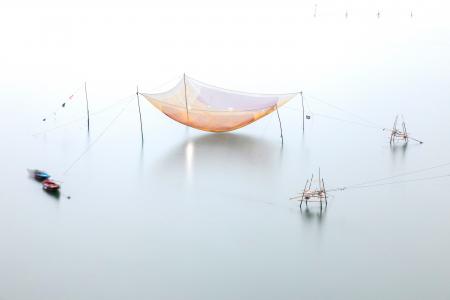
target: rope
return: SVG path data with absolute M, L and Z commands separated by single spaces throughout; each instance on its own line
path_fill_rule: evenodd
M 340 118 L 335 117 L 319 113 L 315 113 L 310 110 L 308 106 L 307 112 L 308 111 L 309 111 L 308 114 L 312 116 L 314 116 L 326 118 L 338 121 L 355 124 L 359 126 L 361 126 L 365 127 L 379 130 L 380 128 L 377 126 L 367 125 L 369 124 L 354 121 Z M 300 111 L 299 109 L 287 106 L 283 106 L 286 108 L 297 112 Z
M 317 113 L 312 113 L 313 117 L 314 116 L 322 117 L 339 121 L 344 122 L 355 124 L 361 126 L 368 128 L 371 128 L 379 130 L 380 128 L 376 126 L 367 125 L 364 123 L 362 123 L 354 121 L 344 119 L 330 116 L 328 115 Z
M 83 156 L 87 153 L 94 144 L 100 140 L 100 139 L 112 125 L 122 114 L 133 100 L 132 98 L 126 105 L 115 117 L 97 137 L 93 142 L 89 144 L 86 148 L 69 166 L 63 173 L 63 175 L 65 175 L 74 167 L 77 162 L 81 160 Z
M 428 177 L 419 178 L 415 179 L 398 181 L 383 183 L 368 185 L 357 186 L 349 187 L 345 187 L 338 189 L 334 189 L 333 191 L 341 191 L 349 189 L 353 189 L 368 188 L 381 186 L 388 185 L 398 184 L 414 182 L 431 180 L 436 179 L 444 178 L 446 177 L 450 177 L 450 174 L 447 174 L 443 175 Z M 328 191 L 332 191 L 333 190 L 326 190 Z
M 230 89 L 225 88 L 210 84 L 206 83 L 189 76 L 186 76 L 188 79 L 196 82 L 200 84 L 205 86 L 210 87 L 233 93 L 237 93 L 245 95 L 255 95 L 270 96 L 289 95 L 296 95 L 301 94 L 298 92 L 282 93 L 278 94 L 272 93 L 263 93 L 247 92 L 238 90 Z
M 82 89 L 83 85 L 80 85 L 70 96 L 66 98 L 66 100 L 61 103 L 58 107 L 58 108 L 53 111 L 52 113 L 48 114 L 42 118 L 42 122 L 43 120 L 44 122 L 48 119 L 50 115 L 55 115 L 63 108 L 65 108 L 67 101 L 73 100 L 71 99 Z
M 380 129 L 381 129 L 385 128 L 379 124 L 368 119 L 360 115 L 349 111 L 330 103 L 316 97 L 309 94 L 306 96 L 311 99 L 322 103 L 331 107 L 335 109 L 353 116 L 364 122 L 376 127 Z
M 429 180 L 435 178 L 441 178 L 445 177 L 450 176 L 450 174 L 431 177 L 399 181 L 384 183 L 378 183 L 376 182 L 384 181 L 390 179 L 401 177 L 428 171 L 435 169 L 440 168 L 447 166 L 450 166 L 450 162 L 437 165 L 412 171 L 406 172 L 401 173 L 396 175 L 386 177 L 373 180 L 366 181 L 359 183 L 327 190 L 328 191 L 341 191 L 349 189 L 353 189 L 369 187 L 386 185 L 390 184 L 401 183 L 411 182 L 423 180 Z
M 32 134 L 32 136 L 36 136 L 40 135 L 59 129 L 64 128 L 78 122 L 83 121 L 87 119 L 87 117 L 82 117 L 73 120 L 42 131 L 38 132 Z M 105 112 L 127 100 L 135 95 L 131 95 L 125 98 L 122 98 L 118 100 L 112 104 L 101 109 L 93 112 L 89 114 L 91 117 Z
M 83 121 L 87 119 L 87 117 L 82 117 L 62 124 L 43 131 L 37 132 L 32 134 L 32 136 L 37 136 L 51 131 L 69 126 L 77 122 Z M 122 98 L 118 100 L 114 103 L 104 108 L 89 114 L 91 117 L 98 114 L 102 113 L 110 109 L 131 97 L 134 97 L 134 93 L 133 95 L 127 96 L 126 98 Z M 179 78 L 179 76 L 176 76 L 169 80 L 158 86 L 153 88 L 154 89 L 158 89 Z M 78 93 L 84 86 L 84 84 L 82 84 L 74 91 L 68 99 L 71 100 L 71 96 L 72 97 Z M 52 113 L 49 115 L 56 115 L 56 113 L 64 106 L 60 105 L 58 109 L 57 109 Z M 48 119 L 48 117 L 47 116 L 42 119 Z

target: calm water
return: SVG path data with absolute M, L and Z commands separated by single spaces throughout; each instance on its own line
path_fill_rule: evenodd
M 307 178 L 320 167 L 328 187 L 343 186 L 450 162 L 450 126 L 449 46 L 442 40 L 449 35 L 445 27 L 398 23 L 394 30 L 390 26 L 370 24 L 363 29 L 339 23 L 340 35 L 319 37 L 336 24 L 323 24 L 307 37 L 314 40 L 307 45 L 294 44 L 286 48 L 288 58 L 280 57 L 280 66 L 273 62 L 267 67 L 274 73 L 251 76 L 235 74 L 223 64 L 224 73 L 216 66 L 211 78 L 198 79 L 229 88 L 278 92 L 298 89 L 390 128 L 396 113 L 403 114 L 412 134 L 425 141 L 423 145 L 390 148 L 387 134 L 381 130 L 357 125 L 360 119 L 307 97 L 307 108 L 314 113 L 302 135 L 298 98 L 280 110 L 284 133 L 284 146 L 280 143 L 278 123 L 275 113 L 237 132 L 222 134 L 206 133 L 184 127 L 168 119 L 147 103 L 142 102 L 145 142 L 141 148 L 137 108 L 134 100 L 100 140 L 96 139 L 124 106 L 125 101 L 104 112 L 92 116 L 90 135 L 83 120 L 43 134 L 32 135 L 84 116 L 83 95 L 45 123 L 39 120 L 53 110 L 78 85 L 69 80 L 43 77 L 4 80 L 1 91 L 2 189 L 0 193 L 0 299 L 431 299 L 450 299 L 450 224 L 449 179 L 444 179 L 335 192 L 324 211 L 314 204 L 299 210 L 298 203 L 287 200 L 301 190 Z M 124 96 L 133 95 L 134 83 L 92 79 L 89 83 L 91 111 L 98 111 Z M 64 182 L 60 199 L 44 193 L 39 184 L 27 177 L 26 168 L 44 168 Z M 143 90 L 168 80 L 153 74 L 142 78 Z M 448 166 L 401 179 L 412 179 L 450 173 Z M 197 68 L 190 67 L 192 77 L 209 74 L 206 63 Z M 92 143 L 90 151 L 64 175 L 64 171 Z M 305 54 L 289 67 L 289 59 L 303 47 Z

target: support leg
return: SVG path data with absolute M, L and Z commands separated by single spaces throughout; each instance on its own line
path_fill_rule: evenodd
M 304 103 L 303 92 L 300 92 L 301 97 L 302 111 L 302 130 L 304 134 L 305 126 L 305 118 Z
M 312 176 L 310 180 L 308 190 L 310 190 L 311 189 L 311 185 L 313 180 L 313 173 Z
M 140 120 L 141 137 L 142 144 L 144 143 L 143 130 L 142 120 L 140 104 L 139 94 L 138 85 L 137 88 L 136 92 L 137 98 L 138 108 Z
M 189 124 L 189 112 L 188 105 L 187 92 L 186 79 L 186 75 L 184 74 L 183 73 L 184 90 L 185 105 L 186 111 L 186 115 L 187 121 Z
M 86 108 L 87 114 L 87 123 L 88 133 L 90 129 L 90 117 L 89 106 L 87 90 L 87 84 L 86 81 L 84 85 L 85 91 Z
M 308 185 L 309 178 L 306 182 L 302 195 L 300 203 L 300 207 L 301 207 L 304 199 L 304 195 L 306 190 L 306 186 Z
M 283 136 L 283 133 L 281 121 L 278 109 L 278 105 L 276 105 L 276 110 L 279 122 L 280 131 L 280 135 L 282 142 L 282 146 L 284 142 Z
M 408 136 L 405 122 L 403 122 L 402 125 L 404 133 L 404 139 L 406 143 L 408 143 L 408 139 L 409 141 Z

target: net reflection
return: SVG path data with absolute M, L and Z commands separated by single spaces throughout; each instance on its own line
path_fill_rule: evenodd
M 272 180 L 279 166 L 281 154 L 278 143 L 248 135 L 231 133 L 222 133 L 220 134 L 208 134 L 188 139 L 176 146 L 155 162 L 152 166 L 152 170 L 158 174 L 162 184 L 167 183 L 167 178 L 171 178 L 171 183 L 179 185 L 208 186 L 208 188 L 215 186 L 223 190 L 238 190 L 243 188 L 245 183 L 249 185 L 261 185 Z

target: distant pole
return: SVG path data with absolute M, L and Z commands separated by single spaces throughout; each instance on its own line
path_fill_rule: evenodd
M 189 122 L 189 115 L 187 99 L 187 92 L 186 81 L 186 77 L 185 72 L 183 75 L 184 89 L 185 102 L 187 118 L 187 122 Z
M 284 143 L 283 132 L 282 128 L 281 121 L 278 110 L 278 105 L 276 105 L 276 109 L 279 122 L 280 130 L 280 136 L 282 140 L 282 144 Z
M 137 100 L 138 108 L 140 119 L 141 138 L 142 144 L 144 143 L 143 130 L 142 120 L 140 104 L 139 94 L 138 85 L 137 87 L 136 93 L 137 97 Z
M 316 17 L 317 13 L 317 4 L 315 4 L 314 9 L 314 19 Z
M 90 129 L 90 118 L 89 107 L 87 91 L 87 84 L 85 81 L 85 97 L 86 101 L 87 117 L 87 121 L 88 133 Z
M 304 104 L 303 93 L 302 91 L 300 92 L 302 104 L 302 126 L 303 132 L 304 134 L 305 126 L 305 119 Z
M 321 179 L 320 168 L 320 166 L 318 170 L 319 174 L 319 188 L 321 185 Z

